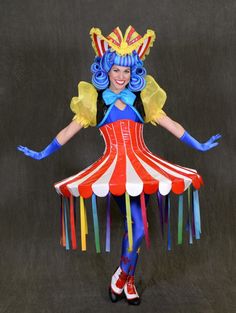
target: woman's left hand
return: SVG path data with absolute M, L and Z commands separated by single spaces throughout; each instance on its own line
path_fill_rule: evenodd
M 17 147 L 17 149 L 25 154 L 25 155 L 37 160 L 41 160 L 43 157 L 42 152 L 38 152 L 30 149 L 24 146 L 21 146 L 21 145 Z
M 180 139 L 181 141 L 194 148 L 197 150 L 202 151 L 202 152 L 207 151 L 217 146 L 220 143 L 216 140 L 219 140 L 222 136 L 219 134 L 212 136 L 209 140 L 204 143 L 202 143 L 198 142 L 195 138 L 193 138 L 186 130 L 183 135 Z
M 200 144 L 200 151 L 206 151 L 211 149 L 217 146 L 220 143 L 216 140 L 219 140 L 222 136 L 219 134 L 215 135 L 213 135 L 209 140 L 204 143 Z

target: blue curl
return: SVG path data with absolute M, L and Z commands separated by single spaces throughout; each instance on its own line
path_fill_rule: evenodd
M 147 73 L 146 74 L 146 69 L 143 67 L 138 67 L 136 70 L 136 75 L 143 77 L 145 77 Z
M 91 71 L 93 74 L 100 70 L 100 65 L 97 63 L 93 63 L 91 67 Z
M 130 81 L 128 85 L 128 89 L 131 91 L 136 92 L 143 90 L 146 85 L 146 80 L 142 77 L 138 75 L 132 75 Z
M 109 85 L 109 79 L 107 73 L 101 70 L 98 71 L 92 75 L 92 82 L 95 87 L 99 90 L 101 90 L 106 89 Z
M 115 56 L 115 52 L 110 52 L 110 51 L 106 53 L 105 53 L 101 59 L 101 60 L 100 64 L 102 69 L 108 73 L 113 65 L 114 64 L 114 60 L 116 55 Z

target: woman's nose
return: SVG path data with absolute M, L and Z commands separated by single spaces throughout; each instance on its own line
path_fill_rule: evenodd
M 118 76 L 119 79 L 122 80 L 124 79 L 124 75 L 121 71 Z

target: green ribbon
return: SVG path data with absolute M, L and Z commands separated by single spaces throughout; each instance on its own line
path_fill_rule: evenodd
M 179 197 L 178 208 L 178 244 L 182 244 L 183 240 L 183 195 L 182 193 Z
M 99 227 L 98 220 L 97 209 L 96 196 L 94 193 L 92 196 L 92 206 L 93 216 L 94 230 L 95 240 L 96 252 L 99 253 L 101 252 L 100 246 L 99 231 Z
M 189 239 L 189 243 L 192 244 L 193 244 L 192 226 L 191 223 L 192 220 L 191 215 L 191 187 L 189 187 L 188 190 L 188 223 Z

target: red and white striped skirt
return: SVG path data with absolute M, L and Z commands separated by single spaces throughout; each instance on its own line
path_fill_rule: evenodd
M 125 194 L 127 199 L 127 204 L 129 207 L 129 196 L 133 197 L 146 194 L 158 194 L 160 203 L 160 197 L 166 197 L 172 192 L 182 196 L 186 189 L 192 189 L 192 197 L 195 204 L 195 212 L 193 207 L 192 221 L 193 226 L 192 233 L 200 232 L 200 225 L 195 225 L 200 223 L 198 196 L 197 192 L 203 182 L 201 177 L 196 170 L 169 163 L 156 155 L 149 151 L 144 142 L 143 135 L 143 124 L 129 120 L 118 120 L 118 121 L 102 126 L 100 130 L 106 145 L 105 151 L 100 159 L 82 171 L 74 175 L 55 184 L 56 191 L 64 198 L 69 198 L 74 206 L 74 197 L 80 197 L 80 206 L 83 205 L 83 199 L 93 197 L 104 197 L 111 194 L 118 196 Z M 64 245 L 66 245 L 65 212 L 65 207 L 62 216 L 62 229 L 64 226 Z M 143 209 L 144 224 L 147 226 L 146 208 Z M 93 204 L 93 208 L 94 218 L 97 219 L 97 211 Z M 73 227 L 70 223 L 70 228 L 71 238 L 68 237 L 68 241 L 72 241 L 72 231 Z M 146 228 L 146 241 L 149 242 L 148 236 Z M 86 229 L 86 219 L 83 226 Z M 129 212 L 127 212 L 127 220 L 129 217 Z M 70 215 L 70 221 L 74 219 Z M 69 214 L 67 219 L 69 221 Z

